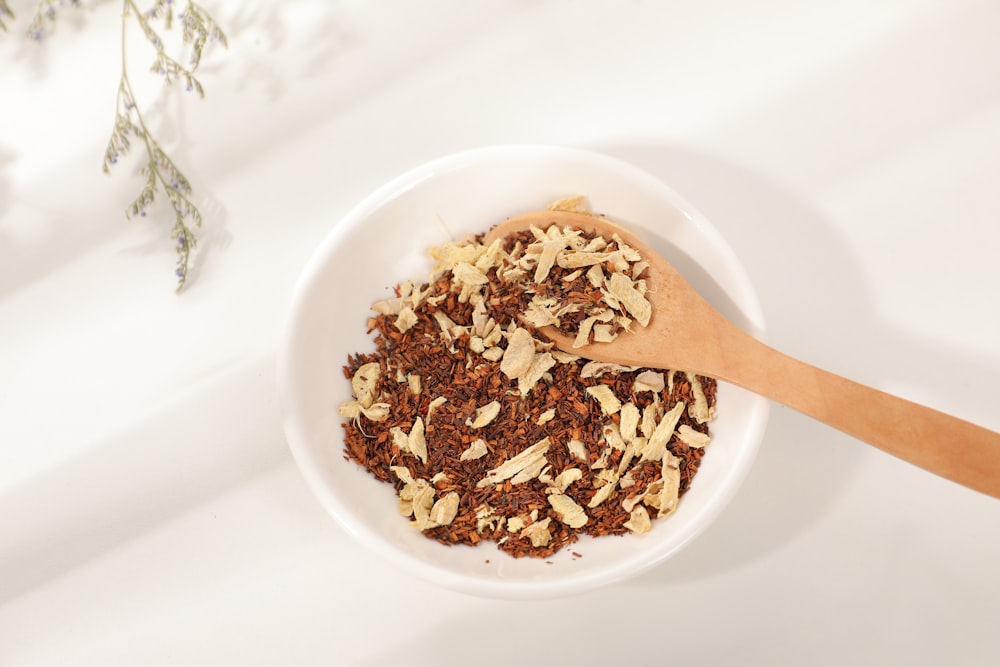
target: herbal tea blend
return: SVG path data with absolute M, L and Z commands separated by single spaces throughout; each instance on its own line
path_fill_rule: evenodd
M 710 439 L 707 424 L 715 414 L 715 380 L 682 372 L 660 371 L 588 361 L 554 348 L 536 329 L 551 325 L 575 337 L 574 347 L 612 341 L 636 326 L 646 326 L 652 315 L 645 284 L 646 261 L 618 237 L 607 239 L 552 225 L 483 244 L 483 235 L 430 249 L 435 265 L 426 283 L 397 285 L 394 298 L 374 304 L 369 329 L 375 336 L 376 352 L 351 356 L 344 370 L 355 398 L 341 406 L 347 455 L 398 492 L 400 513 L 428 537 L 447 544 L 493 542 L 511 556 L 547 557 L 584 534 L 596 536 L 647 532 L 656 518 L 671 514 L 689 487 Z M 553 206 L 579 206 L 578 200 L 566 200 Z

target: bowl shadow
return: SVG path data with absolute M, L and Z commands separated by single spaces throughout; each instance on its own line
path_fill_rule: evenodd
M 933 381 L 926 368 L 948 368 L 962 377 L 976 377 L 983 387 L 1000 383 L 1000 369 L 966 351 L 888 324 L 878 313 L 859 261 L 823 214 L 803 199 L 751 169 L 690 148 L 670 145 L 619 143 L 592 147 L 640 166 L 676 189 L 721 232 L 743 263 L 760 298 L 765 317 L 767 342 L 776 348 L 818 366 L 874 386 L 885 384 L 926 387 Z M 869 446 L 794 411 L 776 404 L 771 414 L 759 455 L 742 488 L 714 524 L 682 553 L 624 586 L 645 588 L 717 575 L 762 558 L 790 542 L 816 522 L 836 504 L 872 451 Z M 970 392 L 959 418 L 990 413 L 990 391 Z
M 671 145 L 604 145 L 596 148 L 644 168 L 676 189 L 710 220 L 741 259 L 759 296 L 765 315 L 766 336 L 771 346 L 836 369 L 840 360 L 831 357 L 829 349 L 815 349 L 811 342 L 823 340 L 829 328 L 850 320 L 855 326 L 872 321 L 869 300 L 856 261 L 819 212 L 762 176 L 718 158 Z M 639 586 L 711 576 L 765 556 L 803 531 L 835 502 L 858 463 L 858 450 L 835 446 L 840 434 L 795 412 L 777 406 L 772 411 L 758 458 L 742 487 L 721 516 L 694 543 L 669 561 L 627 585 Z M 803 318 L 798 306 L 814 302 L 820 284 L 826 308 Z

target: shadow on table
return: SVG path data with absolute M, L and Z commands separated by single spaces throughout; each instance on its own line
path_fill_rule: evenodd
M 928 369 L 948 369 L 953 377 L 973 378 L 985 391 L 970 392 L 959 408 L 969 415 L 992 415 L 989 387 L 1000 383 L 1000 370 L 959 348 L 945 346 L 885 322 L 875 308 L 859 262 L 821 213 L 783 188 L 754 172 L 713 156 L 673 146 L 643 145 L 608 145 L 597 148 L 646 169 L 676 189 L 710 220 L 742 259 L 764 308 L 768 344 L 807 362 L 874 386 L 887 384 L 927 388 L 934 380 Z M 676 558 L 625 586 L 645 588 L 712 576 L 763 557 L 792 541 L 834 505 L 867 455 L 865 445 L 783 406 L 773 408 L 761 452 L 743 487 L 714 525 Z
M 0 147 L 0 220 L 2 220 L 5 212 L 10 207 L 11 191 L 8 172 L 14 159 L 13 155 L 8 152 L 2 147 Z M 3 234 L 3 229 L 0 225 L 0 248 L 4 247 Z
M 275 393 L 273 358 L 255 358 L 221 368 L 151 415 L 134 417 L 131 425 L 97 443 L 86 444 L 77 454 L 0 491 L 0 604 L 76 568 L 190 510 L 209 499 L 288 460 Z M 242 400 L 232 400 L 236 386 Z
M 477 607 L 431 627 L 417 637 L 402 636 L 378 648 L 375 657 L 361 664 L 373 666 L 403 661 L 414 667 L 448 661 L 447 647 L 459 636 L 464 646 L 482 647 L 474 661 L 483 667 L 510 665 L 511 656 L 556 656 L 556 664 L 594 664 L 612 656 L 615 663 L 645 662 L 652 653 L 699 664 L 741 664 L 741 644 L 717 640 L 718 615 L 726 616 L 725 599 L 709 581 L 765 558 L 795 541 L 837 504 L 865 463 L 868 447 L 789 409 L 774 406 L 759 457 L 742 488 L 714 524 L 683 551 L 660 566 L 632 580 L 571 599 L 524 603 L 484 600 Z M 743 261 L 765 308 L 768 343 L 813 363 L 873 384 L 888 380 L 918 387 L 934 380 L 926 369 L 947 368 L 958 376 L 972 377 L 984 388 L 1000 383 L 1000 368 L 984 366 L 982 359 L 887 325 L 874 308 L 858 262 L 824 216 L 807 203 L 756 173 L 714 157 L 675 146 L 614 144 L 593 147 L 638 165 L 670 184 L 704 214 L 723 235 Z M 625 633 L 603 635 L 597 643 L 581 639 L 590 627 L 609 617 Z M 969 413 L 989 416 L 994 393 L 979 391 L 967 396 Z M 636 604 L 637 595 L 662 599 L 663 615 L 645 613 L 649 603 Z M 760 619 L 746 619 L 751 627 L 760 627 Z

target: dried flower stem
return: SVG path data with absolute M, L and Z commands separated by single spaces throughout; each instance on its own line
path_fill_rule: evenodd
M 13 12 L 10 8 L 5 0 L 0 0 L 0 30 L 7 32 L 8 29 L 5 20 L 13 20 L 16 18 Z
M 227 47 L 227 37 L 207 12 L 191 0 L 177 17 L 181 21 L 183 44 L 190 46 L 191 53 L 187 65 L 170 56 L 151 21 L 162 19 L 165 30 L 170 30 L 174 21 L 174 0 L 154 0 L 152 8 L 145 12 L 141 11 L 134 0 L 123 0 L 121 35 L 121 74 L 117 92 L 115 122 L 103 159 L 103 172 L 110 173 L 110 167 L 129 151 L 133 139 L 139 139 L 146 152 L 146 162 L 140 170 L 146 180 L 138 196 L 126 209 L 126 217 L 145 216 L 147 209 L 154 201 L 158 189 L 162 188 L 175 214 L 170 237 L 176 242 L 178 293 L 187 281 L 191 251 L 196 244 L 192 227 L 200 227 L 203 218 L 191 198 L 192 189 L 189 181 L 162 148 L 145 123 L 128 76 L 126 45 L 130 18 L 134 19 L 150 44 L 154 47 L 156 56 L 151 71 L 164 77 L 165 82 L 183 81 L 186 89 L 204 97 L 204 89 L 194 74 L 200 64 L 205 46 L 212 41 Z M 59 10 L 67 6 L 80 7 L 80 0 L 40 0 L 37 10 L 27 29 L 28 38 L 40 42 L 53 29 Z M 7 32 L 7 22 L 16 18 L 6 0 L 0 0 L 0 30 Z
M 157 54 L 151 70 L 163 76 L 168 83 L 179 80 L 184 81 L 186 89 L 204 97 L 204 90 L 194 73 L 201 59 L 204 46 L 210 40 L 226 45 L 225 35 L 208 15 L 193 2 L 189 2 L 181 14 L 184 43 L 192 46 L 191 62 L 187 67 L 166 53 L 163 42 L 151 23 L 153 19 L 162 18 L 166 29 L 170 29 L 174 18 L 172 0 L 158 0 L 148 12 L 142 13 L 133 0 L 123 0 L 121 46 L 121 75 L 117 93 L 115 122 L 106 150 L 103 163 L 105 174 L 131 147 L 131 139 L 139 139 L 146 152 L 146 162 L 140 170 L 146 180 L 138 196 L 125 210 L 128 217 L 145 216 L 149 206 L 154 202 L 158 189 L 162 188 L 175 214 L 170 237 L 176 242 L 177 264 L 175 272 L 178 293 L 187 281 L 191 252 L 197 242 L 192 228 L 201 227 L 202 215 L 192 200 L 192 189 L 189 181 L 162 148 L 147 126 L 137 103 L 128 74 L 126 44 L 129 20 L 134 19 Z

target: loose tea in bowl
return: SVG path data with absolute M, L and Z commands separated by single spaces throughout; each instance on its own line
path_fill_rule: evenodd
M 609 343 L 650 321 L 651 307 L 645 296 L 647 262 L 616 235 L 609 239 L 553 224 L 489 242 L 479 235 L 429 249 L 435 264 L 426 282 L 397 284 L 393 297 L 374 303 L 370 324 L 377 350 L 371 354 L 353 354 L 344 370 L 351 383 L 353 398 L 341 405 L 347 454 L 380 480 L 393 484 L 399 496 L 398 511 L 426 536 L 444 543 L 474 545 L 487 540 L 512 556 L 547 557 L 586 534 L 593 537 L 650 531 L 653 519 L 670 515 L 690 486 L 709 440 L 708 423 L 715 414 L 715 380 L 679 371 L 659 371 L 590 361 L 554 348 L 536 328 L 552 325 L 575 338 L 574 348 L 594 342 Z M 582 197 L 556 202 L 552 208 L 581 209 Z
M 685 374 L 609 368 L 561 353 L 534 329 L 554 322 L 593 341 L 629 335 L 627 328 L 641 326 L 642 305 L 626 287 L 641 295 L 642 273 L 634 260 L 616 279 L 613 263 L 602 263 L 608 295 L 627 294 L 635 310 L 613 308 L 592 289 L 597 270 L 563 261 L 545 244 L 562 239 L 523 238 L 520 246 L 534 245 L 539 257 L 523 266 L 524 279 L 561 289 L 505 292 L 494 268 L 476 267 L 488 249 L 460 250 L 456 242 L 480 234 L 509 216 L 537 210 L 570 193 L 586 192 L 594 212 L 608 214 L 680 268 L 702 294 L 741 326 L 760 337 L 762 320 L 755 294 L 739 262 L 711 225 L 658 179 L 621 161 L 589 151 L 541 146 L 506 146 L 465 152 L 424 165 L 381 187 L 336 224 L 308 263 L 296 289 L 279 358 L 279 378 L 288 445 L 310 489 L 346 532 L 395 566 L 451 589 L 490 597 L 539 598 L 577 593 L 639 574 L 687 546 L 730 502 L 754 459 L 766 421 L 769 402 L 736 387 Z M 476 256 L 427 259 L 427 248 L 450 248 Z M 699 410 L 715 407 L 715 419 L 698 419 Z M 580 305 L 565 312 L 557 304 L 564 297 Z M 677 502 L 657 484 L 677 486 Z M 672 435 L 661 453 L 659 442 L 667 431 Z M 366 312 L 380 303 L 368 328 Z M 476 291 L 490 295 L 477 306 Z M 517 278 L 515 266 L 500 271 Z

